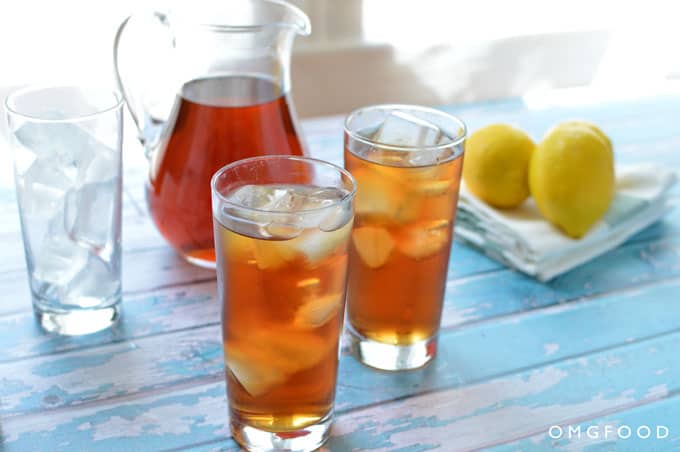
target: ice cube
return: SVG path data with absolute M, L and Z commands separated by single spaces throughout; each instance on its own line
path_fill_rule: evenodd
M 278 212 L 289 212 L 297 210 L 303 207 L 305 201 L 303 197 L 299 196 L 294 188 L 284 187 L 274 187 L 271 192 L 269 201 L 263 205 L 259 206 L 260 209 Z
M 257 209 L 265 211 L 282 212 L 290 212 L 301 208 L 304 201 L 303 197 L 297 196 L 296 189 L 294 186 L 290 186 L 272 184 L 268 185 L 246 185 L 239 188 L 233 192 L 228 196 L 229 200 L 245 207 Z
M 252 396 L 256 397 L 264 394 L 274 387 L 286 381 L 288 377 L 283 371 L 275 366 L 271 362 L 271 354 L 266 350 L 257 348 L 244 342 L 225 344 L 225 363 L 227 368 L 246 391 Z
M 319 187 L 299 185 L 279 185 L 281 186 L 274 186 L 271 202 L 261 207 L 265 210 L 280 212 L 293 212 L 307 210 L 319 209 L 330 206 L 342 199 L 346 196 L 347 192 L 344 190 L 332 187 Z
M 347 206 L 341 205 L 336 208 L 331 205 L 346 196 L 346 191 L 330 187 L 319 187 L 296 185 L 246 185 L 232 192 L 227 198 L 231 201 L 257 211 L 228 206 L 219 220 L 229 228 L 245 235 L 269 240 L 255 242 L 254 254 L 258 267 L 262 269 L 278 268 L 300 257 L 304 257 L 310 262 L 314 263 L 332 252 L 347 237 L 348 231 L 342 229 L 347 223 L 351 213 Z M 318 232 L 319 227 L 332 232 Z
M 101 248 L 105 247 L 112 237 L 114 222 L 114 217 L 116 198 L 116 188 L 117 180 L 113 179 L 105 182 L 89 183 L 76 190 L 72 190 L 67 194 L 65 213 L 69 236 L 74 241 L 90 247 Z
M 420 148 L 425 148 L 444 144 L 452 142 L 449 136 L 444 133 L 436 124 L 403 111 L 395 111 L 390 113 L 372 137 L 373 141 L 390 145 Z M 366 159 L 380 163 L 394 166 L 411 167 L 430 166 L 449 159 L 455 150 L 449 147 L 441 149 L 419 149 L 411 151 L 395 151 L 376 149 L 370 152 Z
M 62 209 L 65 195 L 74 183 L 59 168 L 49 161 L 44 159 L 36 159 L 20 180 L 21 205 L 22 213 L 28 216 L 36 216 L 41 218 L 54 216 L 57 210 Z
M 27 122 L 16 130 L 14 134 L 18 142 L 26 148 L 30 150 L 39 157 L 48 158 L 68 153 L 69 145 L 79 141 L 77 139 L 73 140 L 74 131 L 77 134 L 79 127 L 69 123 L 49 122 L 43 123 Z
M 453 152 L 447 148 L 443 149 L 423 149 L 409 153 L 408 158 L 408 165 L 414 167 L 431 166 L 449 159 Z
M 303 255 L 308 263 L 313 265 L 318 263 L 336 251 L 340 245 L 348 239 L 352 227 L 353 221 L 348 221 L 345 225 L 338 229 L 326 232 L 313 229 L 306 231 L 299 237 L 291 241 L 290 245 L 301 254 Z
M 444 195 L 450 191 L 453 185 L 453 181 L 449 180 L 432 180 L 414 184 L 415 192 L 423 196 L 428 197 L 432 197 Z
M 382 177 L 377 171 L 363 170 L 359 169 L 353 172 L 358 187 L 355 202 L 355 213 L 360 216 L 378 217 L 399 223 L 411 221 L 418 215 L 418 205 L 408 198 L 400 195 L 405 190 L 398 182 L 386 177 Z
M 363 159 L 376 163 L 382 166 L 374 168 L 380 171 L 382 168 L 387 167 L 387 171 L 384 171 L 389 178 L 389 173 L 395 171 L 390 167 L 405 167 L 409 166 L 408 161 L 408 155 L 409 151 L 400 151 L 388 150 L 378 147 L 374 147 L 367 150 L 361 155 Z
M 431 256 L 442 250 L 449 240 L 450 228 L 450 222 L 447 220 L 436 220 L 424 223 L 418 223 L 406 229 L 398 238 L 396 246 L 400 252 L 416 260 L 420 260 Z
M 257 208 L 271 201 L 271 191 L 265 189 L 265 186 L 251 185 L 245 185 L 229 193 L 226 197 L 230 202 L 246 207 Z
M 300 235 L 304 229 L 300 218 L 298 215 L 290 214 L 283 215 L 279 214 L 266 216 L 266 214 L 262 216 L 270 218 L 269 222 L 262 225 L 260 229 L 260 235 L 267 238 L 271 238 L 279 240 L 285 240 L 294 238 Z
M 84 178 L 83 173 L 97 157 L 103 155 L 115 157 L 115 152 L 97 139 L 82 127 L 75 124 L 55 122 L 56 123 L 27 123 L 21 126 L 14 134 L 18 142 L 42 159 L 49 159 L 73 180 L 77 177 Z M 88 181 L 95 180 L 91 177 L 100 177 L 100 169 L 93 169 L 94 173 L 90 178 L 88 175 Z M 111 167 L 104 163 L 106 167 Z
M 40 281 L 58 285 L 65 285 L 75 277 L 85 266 L 87 262 L 88 252 L 69 239 L 64 228 L 64 218 L 63 211 L 59 211 L 50 221 L 44 238 L 33 254 L 34 277 Z
M 238 188 L 227 196 L 230 201 L 245 207 L 274 212 L 292 212 L 302 210 L 316 209 L 330 205 L 345 197 L 347 192 L 341 189 L 330 187 L 320 187 L 289 184 L 270 184 L 268 185 L 246 185 Z
M 261 329 L 250 334 L 249 338 L 253 343 L 265 348 L 280 358 L 280 360 L 272 360 L 276 366 L 288 373 L 293 373 L 310 368 L 318 364 L 333 345 L 333 341 L 325 341 L 317 335 L 307 332 L 303 332 L 287 326 L 273 326 Z
M 120 284 L 118 272 L 105 262 L 96 256 L 90 254 L 84 268 L 71 279 L 66 288 L 65 303 L 78 306 L 85 308 L 96 306 L 100 304 L 104 301 L 110 300 L 118 295 L 120 291 Z
M 342 304 L 342 293 L 332 293 L 312 298 L 299 307 L 295 315 L 293 324 L 297 327 L 306 328 L 316 328 L 323 325 L 337 315 Z
M 85 184 L 109 181 L 118 177 L 120 170 L 120 155 L 114 150 L 99 143 L 96 147 L 90 148 L 90 154 L 85 157 L 85 160 L 79 168 L 79 182 Z
M 320 208 L 330 206 L 342 200 L 349 193 L 345 190 L 334 187 L 321 187 L 319 188 L 312 188 L 308 196 L 309 198 L 309 203 L 313 205 L 316 208 Z
M 309 265 L 315 265 L 336 251 L 341 244 L 347 239 L 352 227 L 351 220 L 341 228 L 330 232 L 325 232 L 314 229 L 306 230 L 297 237 L 289 240 L 258 240 L 255 244 L 255 259 L 259 269 L 277 269 L 297 259 L 303 258 Z
M 233 229 L 247 235 L 280 240 L 290 239 L 296 237 L 301 233 L 305 226 L 303 220 L 309 215 L 302 215 L 296 212 L 322 207 L 331 200 L 318 197 L 319 188 L 294 185 L 246 185 L 232 192 L 228 197 L 231 202 L 258 211 L 229 207 L 225 213 L 225 223 Z
M 404 184 L 406 184 L 411 192 L 421 196 L 429 197 L 442 195 L 451 191 L 457 178 L 455 170 L 449 165 L 430 165 L 432 166 L 410 167 L 402 169 L 400 175 Z
M 343 227 L 352 216 L 351 203 L 341 204 L 335 206 L 329 207 L 323 211 L 322 211 L 320 220 L 318 222 L 319 229 L 327 232 L 331 232 Z
M 435 124 L 405 112 L 396 110 L 390 113 L 372 137 L 373 141 L 389 145 L 413 147 L 420 147 L 436 145 L 440 140 L 442 135 L 441 131 Z
M 289 327 L 269 326 L 250 333 L 247 338 L 226 341 L 224 349 L 225 353 L 225 362 L 227 367 L 242 386 L 253 396 L 263 395 L 278 385 L 284 382 L 295 373 L 308 369 L 317 365 L 330 350 L 335 343 L 331 341 L 325 341 L 314 334 L 299 331 Z
M 34 164 L 38 157 L 31 151 L 21 146 L 13 146 L 12 148 L 14 159 L 14 167 L 19 181 L 30 167 Z
M 273 236 L 272 232 L 278 232 L 274 230 L 269 231 L 265 228 L 270 224 L 271 218 L 267 213 L 250 211 L 236 207 L 226 205 L 214 211 L 215 218 L 226 228 L 247 237 L 270 238 Z
M 355 229 L 352 234 L 352 240 L 358 255 L 367 266 L 374 269 L 383 266 L 387 261 L 394 247 L 394 241 L 389 231 L 383 228 L 371 226 L 364 226 Z
M 258 268 L 264 270 L 273 269 L 277 269 L 293 261 L 298 257 L 298 253 L 292 244 L 293 240 L 285 240 L 281 241 L 273 240 L 257 240 L 255 243 L 254 252 L 256 264 Z

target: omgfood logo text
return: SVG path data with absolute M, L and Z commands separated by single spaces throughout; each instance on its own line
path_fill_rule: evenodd
M 579 439 L 584 437 L 591 439 L 619 439 L 624 440 L 632 438 L 647 439 L 663 439 L 668 438 L 670 432 L 668 427 L 664 425 L 651 426 L 647 425 L 634 426 L 624 425 L 617 426 L 611 425 L 592 425 L 585 427 L 578 425 L 566 425 L 568 426 L 553 425 L 548 430 L 549 437 L 553 439 L 561 439 L 565 438 L 570 439 L 574 438 Z

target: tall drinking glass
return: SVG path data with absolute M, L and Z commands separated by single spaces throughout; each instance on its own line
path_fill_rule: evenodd
M 121 297 L 121 177 L 122 99 L 117 93 L 71 86 L 25 88 L 11 94 L 6 101 L 10 143 L 13 152 L 16 188 L 29 282 L 34 310 L 39 323 L 46 331 L 69 335 L 87 334 L 109 327 L 118 320 Z
M 310 158 L 287 156 L 268 156 L 245 159 L 226 166 L 217 172 L 212 179 L 212 197 L 217 260 L 218 288 L 222 304 L 222 320 L 226 375 L 231 427 L 234 438 L 247 449 L 303 451 L 317 449 L 327 438 L 332 418 L 338 363 L 339 341 L 343 324 L 349 240 L 353 219 L 354 180 L 348 172 L 331 164 Z
M 345 121 L 345 166 L 357 180 L 356 215 L 350 250 L 351 267 L 348 285 L 348 328 L 353 352 L 362 363 L 384 370 L 401 370 L 422 367 L 435 356 L 460 182 L 466 128 L 460 120 L 441 111 L 422 107 L 402 105 L 385 105 L 362 108 L 350 114 Z

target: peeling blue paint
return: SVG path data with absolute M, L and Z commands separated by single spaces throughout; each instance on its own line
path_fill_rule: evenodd
M 82 356 L 72 356 L 52 361 L 42 362 L 32 369 L 32 374 L 44 377 L 53 377 L 77 371 L 81 369 L 89 368 L 99 366 L 106 363 L 116 355 L 113 353 L 105 353 L 105 354 Z
M 0 362 L 18 357 L 19 352 L 21 357 L 50 354 L 56 351 L 69 350 L 114 342 L 119 342 L 142 334 L 146 335 L 165 331 L 165 326 L 157 320 L 161 317 L 173 318 L 174 310 L 206 302 L 216 295 L 212 293 L 192 296 L 171 297 L 163 296 L 148 296 L 137 299 L 125 297 L 123 304 L 124 314 L 118 324 L 109 330 L 81 337 L 70 337 L 49 335 L 42 331 L 36 324 L 32 312 L 9 317 L 0 317 L 0 329 L 4 332 L 0 338 Z

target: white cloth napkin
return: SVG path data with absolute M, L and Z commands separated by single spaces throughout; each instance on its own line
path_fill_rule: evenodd
M 542 281 L 546 281 L 571 269 L 617 246 L 634 234 L 656 221 L 671 209 L 667 195 L 677 178 L 675 172 L 653 165 L 638 165 L 634 166 L 616 166 L 616 194 L 606 215 L 585 236 L 578 240 L 568 237 L 542 217 L 531 198 L 515 209 L 502 210 L 491 207 L 474 196 L 462 183 L 455 229 L 458 238 L 480 249 L 491 257 Z

